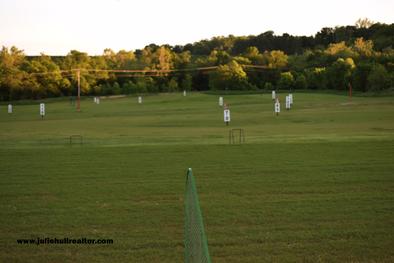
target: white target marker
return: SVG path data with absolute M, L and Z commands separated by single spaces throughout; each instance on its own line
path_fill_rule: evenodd
M 139 96 L 138 99 L 138 103 L 141 104 L 142 102 L 142 96 Z
M 291 94 L 289 94 L 289 98 L 291 106 L 293 103 L 293 95 Z
M 224 112 L 224 121 L 226 124 L 227 126 L 228 124 L 229 123 L 231 119 L 230 118 L 230 111 L 229 109 L 225 109 Z
M 97 97 L 94 97 L 94 103 L 97 103 Z
M 96 100 L 96 104 L 100 104 L 100 97 L 97 97 Z
M 223 104 L 223 97 L 219 97 L 219 106 L 221 106 L 222 108 Z
M 186 90 L 183 91 L 183 96 L 186 96 Z
M 276 98 L 276 93 L 273 89 L 272 94 L 272 100 L 275 100 Z
M 274 109 L 277 116 L 278 114 L 279 116 L 280 110 L 280 103 L 278 99 L 277 99 L 275 103 Z
M 10 115 L 13 111 L 13 107 L 10 103 L 8 106 L 8 112 Z
M 40 114 L 42 118 L 45 116 L 45 104 L 44 103 L 40 103 Z
M 286 109 L 289 110 L 291 106 L 290 100 L 290 96 L 286 96 Z

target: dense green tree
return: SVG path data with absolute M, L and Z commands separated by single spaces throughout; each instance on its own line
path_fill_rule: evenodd
M 209 64 L 210 65 L 221 65 L 229 63 L 232 59 L 230 55 L 226 51 L 214 50 L 213 50 L 208 58 Z
M 114 82 L 113 86 L 112 87 L 112 94 L 117 95 L 121 94 L 121 88 L 118 82 Z
M 138 78 L 136 82 L 135 89 L 135 93 L 139 94 L 146 93 L 148 92 L 149 80 L 146 78 Z
M 24 62 L 25 56 L 22 50 L 20 50 L 13 46 L 9 49 L 3 46 L 0 52 L 0 98 L 3 100 L 15 99 L 19 99 L 21 94 L 23 94 L 23 84 L 26 77 L 26 72 L 22 71 L 21 68 Z
M 355 69 L 352 74 L 352 87 L 356 90 L 364 92 L 367 91 L 368 87 L 368 77 L 370 73 L 372 68 L 372 64 L 368 62 L 360 62 Z
M 93 95 L 101 95 L 103 94 L 102 85 L 98 84 L 100 85 L 96 85 L 92 88 L 91 93 Z M 127 94 L 129 93 L 124 93 Z
M 107 48 L 106 50 L 105 48 L 102 57 L 103 57 L 108 68 L 115 69 L 117 65 L 116 59 L 116 55 L 114 51 L 111 49 Z
M 281 69 L 287 66 L 288 64 L 288 57 L 283 51 L 277 50 L 273 50 L 273 51 L 264 53 L 264 56 L 267 62 L 267 66 L 270 68 Z
M 326 54 L 336 57 L 347 58 L 356 56 L 355 55 L 355 54 L 349 46 L 348 48 L 343 40 L 342 42 L 329 44 L 328 48 L 325 51 Z
M 308 86 L 306 78 L 304 75 L 305 74 L 300 73 L 296 78 L 296 79 L 294 83 L 294 88 L 297 89 L 306 89 Z
M 334 42 L 338 43 L 343 41 L 347 43 L 352 42 L 350 41 L 354 38 L 356 30 L 356 26 L 352 26 L 351 25 L 347 26 L 335 27 L 334 34 Z
M 134 52 L 130 51 L 120 50 L 116 55 L 116 67 L 114 68 L 121 69 L 133 69 L 133 67 L 135 64 L 136 59 L 135 56 Z
M 274 88 L 273 84 L 270 82 L 265 82 L 264 87 L 265 90 L 273 90 Z
M 174 64 L 175 68 L 186 68 L 190 65 L 192 57 L 190 51 L 185 51 L 177 54 L 175 53 L 173 54 L 174 58 Z
M 91 88 L 95 86 L 99 77 L 98 75 L 84 70 L 90 70 L 94 69 L 92 65 L 92 61 L 91 57 L 89 57 L 87 53 L 76 51 L 78 50 L 71 50 L 63 60 L 62 68 L 68 70 L 74 70 L 71 76 L 71 81 L 73 85 L 73 94 L 77 94 L 77 75 L 75 70 L 81 70 L 80 79 L 81 94 L 88 94 Z
M 277 85 L 278 89 L 283 90 L 290 90 L 293 88 L 294 84 L 294 78 L 291 72 L 284 72 L 280 74 L 280 78 Z
M 168 83 L 168 92 L 174 92 L 178 91 L 179 87 L 178 89 L 178 83 L 176 78 L 171 78 L 169 82 Z
M 350 80 L 350 79 L 352 72 L 352 65 L 340 57 L 337 61 L 336 61 L 329 67 L 328 68 L 326 73 L 328 88 L 332 89 L 341 90 L 346 90 L 348 87 Z
M 157 60 L 158 58 L 158 63 L 156 64 L 156 68 L 159 70 L 169 70 L 173 68 L 173 56 L 170 50 L 167 48 L 163 46 L 162 46 L 157 50 L 156 55 Z
M 147 45 L 144 49 L 135 52 L 137 55 L 137 64 L 139 69 L 153 69 L 154 67 L 153 65 L 152 67 L 154 56 L 154 51 L 152 47 L 148 46 Z
M 309 50 L 300 55 L 295 55 L 291 56 L 288 58 L 288 62 L 289 68 L 298 72 L 302 72 L 302 71 L 310 66 L 308 60 L 309 60 L 309 56 L 314 53 L 313 52 Z
M 238 64 L 243 65 L 251 65 L 252 63 L 248 58 L 241 56 L 236 56 L 232 58 L 234 59 L 232 60 L 235 60 Z
M 305 70 L 308 87 L 310 89 L 325 89 L 327 88 L 327 84 L 326 77 L 327 73 L 326 68 L 322 67 L 316 67 L 318 68 L 313 68 Z
M 227 64 L 219 66 L 216 72 L 211 73 L 209 81 L 209 85 L 211 89 L 218 90 L 240 90 L 248 88 L 247 75 L 239 64 L 235 61 L 232 61 Z
M 246 51 L 243 56 L 248 59 L 251 63 L 252 64 L 263 64 L 264 62 L 264 58 L 263 56 L 255 46 L 251 46 L 246 49 Z
M 369 57 L 373 55 L 374 50 L 373 49 L 373 41 L 371 40 L 365 40 L 362 38 L 357 38 L 354 42 L 354 44 L 353 49 L 360 55 L 365 57 Z
M 133 81 L 129 80 L 128 81 L 123 83 L 121 89 L 123 94 L 131 94 L 136 92 L 135 83 Z
M 370 74 L 369 73 L 367 81 L 368 85 L 368 90 L 371 91 L 381 91 L 390 87 L 390 76 L 389 74 L 383 65 L 379 64 L 374 64 L 372 67 Z
M 330 44 L 335 42 L 335 30 L 332 28 L 324 27 L 326 28 L 322 28 L 322 30 L 315 35 L 315 38 L 316 44 L 324 46 L 326 46 Z
M 25 61 L 24 68 L 30 75 L 31 80 L 36 82 L 36 84 L 30 82 L 30 86 L 34 87 L 35 91 L 33 97 L 40 98 L 49 96 L 53 96 L 68 95 L 71 93 L 71 84 L 68 79 L 63 77 L 61 73 L 60 68 L 51 58 L 51 57 L 44 54 L 40 54 L 42 55 L 29 61 Z
M 368 28 L 369 32 L 370 30 L 370 35 L 369 40 L 373 40 L 375 50 L 379 51 L 383 51 L 383 50 L 391 47 L 392 49 L 394 46 L 394 23 L 390 25 L 380 24 L 381 23 L 377 23 Z
M 175 46 L 151 44 L 134 51 L 105 49 L 101 56 L 90 56 L 83 52 L 72 50 L 66 57 L 58 56 L 50 57 L 45 55 L 29 57 L 15 47 L 8 48 L 3 47 L 0 52 L 0 100 L 31 98 L 77 94 L 77 71 L 80 70 L 82 94 L 105 94 L 158 92 L 172 90 L 236 89 L 271 88 L 271 85 L 286 89 L 290 86 L 299 89 L 307 88 L 318 89 L 346 89 L 350 81 L 356 91 L 379 91 L 393 86 L 394 64 L 394 25 L 374 23 L 367 19 L 360 19 L 354 25 L 324 28 L 314 36 L 294 36 L 287 34 L 275 35 L 273 31 L 268 31 L 256 36 L 240 36 L 214 37 L 183 46 Z M 106 72 L 101 69 L 119 70 L 136 69 L 149 71 L 138 73 L 124 73 Z M 212 67 L 208 69 L 196 71 L 196 67 Z M 260 67 L 249 67 L 245 65 L 256 65 Z M 290 82 L 289 71 L 293 78 Z M 181 71 L 172 72 L 173 68 Z
M 192 76 L 190 74 L 186 74 L 182 80 L 181 85 L 182 90 L 191 91 L 192 89 Z
M 148 77 L 144 79 L 146 80 L 145 81 L 147 86 L 147 91 L 150 93 L 158 93 L 160 91 L 155 81 L 152 77 Z

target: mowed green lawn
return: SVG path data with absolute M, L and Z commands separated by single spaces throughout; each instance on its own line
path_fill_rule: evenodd
M 212 262 L 394 262 L 394 97 L 354 97 L 351 104 L 344 95 L 294 93 L 294 108 L 288 112 L 282 108 L 281 116 L 274 116 L 271 94 L 225 96 L 225 101 L 230 104 L 232 122 L 227 128 L 223 122 L 223 110 L 218 105 L 218 96 L 194 93 L 186 97 L 176 94 L 144 97 L 143 105 L 137 104 L 137 98 L 101 99 L 101 105 L 94 104 L 92 99 L 81 101 L 82 112 L 77 113 L 67 100 L 47 102 L 45 120 L 40 119 L 38 102 L 33 105 L 14 105 L 14 113 L 9 116 L 5 105 L 0 105 L 0 262 L 183 262 L 184 192 L 186 169 L 192 167 L 196 179 Z M 102 238 L 115 240 L 113 245 L 19 245 L 16 240 L 22 238 Z M 228 132 L 230 128 L 244 128 L 247 142 L 242 145 L 228 145 Z M 68 145 L 69 135 L 83 135 L 84 145 Z M 280 94 L 283 103 L 285 94 Z

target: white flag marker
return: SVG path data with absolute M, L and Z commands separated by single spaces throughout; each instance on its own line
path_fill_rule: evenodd
M 222 108 L 223 104 L 223 97 L 219 97 L 219 106 L 221 106 Z
M 288 111 L 291 107 L 290 98 L 290 96 L 286 96 L 286 108 Z
M 227 125 L 229 124 L 230 120 L 230 110 L 228 109 L 224 109 L 224 121 L 226 124 Z
M 278 114 L 279 116 L 280 110 L 280 106 L 279 99 L 277 99 L 275 103 L 274 109 L 277 116 Z
M 45 116 L 45 104 L 44 103 L 40 103 L 40 114 L 42 118 Z

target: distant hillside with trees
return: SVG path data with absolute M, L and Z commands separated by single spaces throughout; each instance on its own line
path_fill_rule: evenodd
M 101 56 L 90 56 L 86 53 L 72 49 L 66 56 L 27 56 L 16 47 L 2 47 L 0 54 L 0 100 L 35 99 L 51 97 L 76 95 L 77 89 L 77 75 L 69 69 L 83 69 L 91 71 L 81 71 L 80 82 L 82 95 L 109 95 L 143 93 L 172 92 L 183 90 L 240 90 L 275 89 L 279 90 L 298 89 L 317 89 L 346 90 L 350 84 L 353 90 L 363 92 L 378 92 L 394 88 L 394 24 L 374 23 L 367 19 L 359 19 L 354 26 L 343 26 L 332 28 L 324 28 L 313 36 L 276 35 L 271 30 L 256 36 L 240 36 L 214 37 L 209 40 L 202 40 L 191 44 L 174 46 L 150 44 L 142 49 L 115 52 L 106 48 Z M 138 73 L 119 73 L 98 70 L 146 70 Z

